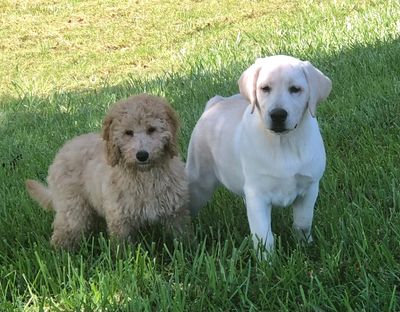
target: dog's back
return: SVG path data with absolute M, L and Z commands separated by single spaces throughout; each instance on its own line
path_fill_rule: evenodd
M 80 194 L 84 193 L 85 186 L 84 184 L 85 180 L 84 176 L 88 170 L 88 162 L 95 160 L 98 162 L 98 158 L 102 158 L 101 163 L 107 164 L 103 154 L 104 144 L 99 134 L 91 133 L 79 136 L 67 141 L 59 151 L 55 157 L 53 164 L 49 167 L 48 180 L 49 186 L 46 186 L 39 182 L 34 180 L 27 180 L 26 185 L 29 195 L 47 210 L 55 209 L 53 202 L 53 197 L 57 195 L 58 190 L 64 191 L 69 189 L 76 194 Z
M 219 96 L 210 99 L 206 105 L 205 110 L 200 118 L 193 131 L 189 145 L 186 169 L 190 184 L 189 189 L 193 191 L 190 195 L 191 197 L 191 208 L 193 215 L 204 205 L 211 196 L 214 189 L 218 183 L 224 184 L 227 188 L 236 193 L 242 195 L 243 181 L 243 176 L 240 174 L 241 170 L 238 158 L 240 154 L 236 150 L 235 138 L 244 113 L 249 106 L 248 102 L 240 95 L 236 95 L 226 98 Z M 224 158 L 219 156 L 224 154 Z
M 104 153 L 98 148 L 102 141 L 99 134 L 91 133 L 88 134 L 80 135 L 66 142 L 56 155 L 53 163 L 49 169 L 49 178 L 58 180 L 62 176 L 71 178 L 76 176 L 77 177 L 81 175 L 88 161 L 98 158 L 99 152 Z

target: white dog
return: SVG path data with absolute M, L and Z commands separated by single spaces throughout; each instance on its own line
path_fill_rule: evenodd
M 274 238 L 271 229 L 271 210 L 273 206 L 287 206 L 293 204 L 293 225 L 297 238 L 306 242 L 312 242 L 311 231 L 313 212 L 319 189 L 319 182 L 325 169 L 326 157 L 323 143 L 315 116 L 317 104 L 327 98 L 331 90 L 331 81 L 310 63 L 292 57 L 280 55 L 259 59 L 244 72 L 238 81 L 240 94 L 225 98 L 217 95 L 207 103 L 205 110 L 194 129 L 190 141 L 186 168 L 189 179 L 190 200 L 191 210 L 194 215 L 209 200 L 216 186 L 220 183 L 233 192 L 245 198 L 248 220 L 255 245 L 261 241 L 269 253 L 274 249 Z

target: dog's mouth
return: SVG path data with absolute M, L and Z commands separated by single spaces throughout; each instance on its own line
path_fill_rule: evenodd
M 296 124 L 293 129 L 287 129 L 286 127 L 280 126 L 273 126 L 270 130 L 275 133 L 278 134 L 285 134 L 297 128 L 297 124 Z
M 148 160 L 146 161 L 140 162 L 136 162 L 136 166 L 138 170 L 143 171 L 150 169 L 151 165 L 150 161 Z
M 274 127 L 274 128 L 269 129 L 275 133 L 279 134 L 283 134 L 290 131 L 291 130 L 289 130 L 285 128 L 278 127 Z

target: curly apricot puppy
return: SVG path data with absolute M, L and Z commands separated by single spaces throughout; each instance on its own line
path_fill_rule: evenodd
M 142 94 L 118 102 L 112 106 L 103 123 L 102 135 L 94 133 L 79 136 L 66 143 L 57 154 L 48 174 L 48 188 L 35 180 L 26 180 L 26 186 L 30 196 L 46 209 L 53 209 L 55 213 L 51 242 L 54 246 L 69 249 L 76 247 L 83 234 L 91 230 L 97 216 L 105 218 L 109 234 L 120 240 L 128 240 L 143 223 L 164 222 L 174 231 L 182 233 L 189 220 L 187 207 L 188 197 L 188 186 L 183 163 L 180 158 L 177 145 L 178 120 L 175 113 L 165 100 L 159 97 Z

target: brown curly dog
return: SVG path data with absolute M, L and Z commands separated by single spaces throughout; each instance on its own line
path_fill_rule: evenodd
M 188 195 L 188 186 L 183 163 L 180 158 L 177 145 L 178 120 L 174 111 L 163 98 L 142 94 L 118 102 L 111 107 L 103 123 L 102 135 L 95 133 L 81 135 L 67 142 L 57 154 L 48 174 L 48 187 L 34 180 L 26 180 L 26 186 L 30 196 L 46 209 L 53 209 L 55 213 L 51 242 L 54 246 L 69 249 L 75 248 L 83 235 L 92 229 L 98 216 L 105 218 L 109 234 L 119 240 L 128 240 L 142 224 L 160 222 L 164 223 L 174 232 L 182 233 L 189 220 L 187 207 Z

